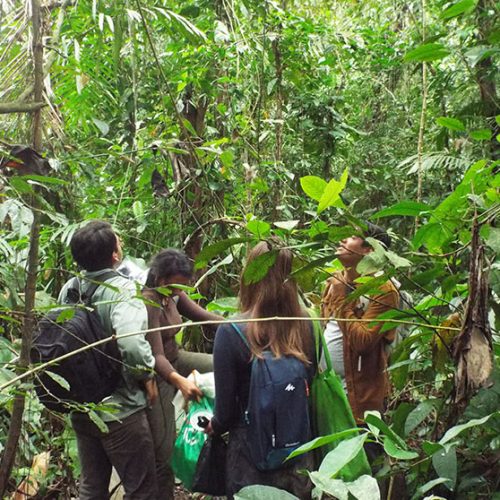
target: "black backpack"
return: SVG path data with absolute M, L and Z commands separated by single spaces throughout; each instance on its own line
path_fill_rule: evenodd
M 69 357 L 56 364 L 50 366 L 35 378 L 35 389 L 41 402 L 49 409 L 65 413 L 71 411 L 71 406 L 64 403 L 97 403 L 114 392 L 121 379 L 121 359 L 116 340 L 112 340 Z M 67 302 L 76 305 L 73 316 L 69 319 L 57 322 L 63 310 L 59 309 L 52 311 L 39 321 L 34 336 L 31 352 L 31 363 L 45 363 L 109 336 L 103 327 L 96 310 L 90 308 L 92 296 L 101 283 L 92 283 L 85 294 L 81 295 L 78 278 L 73 279 L 68 289 Z M 99 279 L 103 282 L 118 274 L 113 271 L 100 276 Z M 68 383 L 61 381 L 60 376 Z M 69 385 L 69 391 L 65 386 Z

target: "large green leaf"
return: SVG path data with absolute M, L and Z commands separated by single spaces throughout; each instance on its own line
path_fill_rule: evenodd
M 399 436 L 391 429 L 388 426 L 377 414 L 377 412 L 365 412 L 365 421 L 371 429 L 372 425 L 373 426 L 381 431 L 403 450 L 407 450 L 408 448 L 404 440 Z
M 458 119 L 450 117 L 438 117 L 435 122 L 439 125 L 454 131 L 465 131 L 465 125 Z
M 229 248 L 237 244 L 250 241 L 251 238 L 238 237 L 234 238 L 231 238 L 217 242 L 211 245 L 205 246 L 197 256 L 195 260 L 195 265 L 196 269 L 199 269 L 205 267 L 211 259 L 217 256 Z
M 392 457 L 401 460 L 411 460 L 416 458 L 420 455 L 416 452 L 402 449 L 392 440 L 388 437 L 384 437 L 384 449 L 387 454 Z
M 317 471 L 309 472 L 310 479 L 313 483 L 318 489 L 327 494 L 338 500 L 348 500 L 349 491 L 345 483 L 340 479 L 333 479 L 324 473 Z
M 65 379 L 60 375 L 56 373 L 46 370 L 45 373 L 51 378 L 59 385 L 63 388 L 69 391 L 70 390 L 70 386 L 67 380 Z
M 348 295 L 348 301 L 355 300 L 362 296 L 371 296 L 380 294 L 380 286 L 387 282 L 388 278 L 386 275 L 385 275 L 375 277 L 373 276 L 361 276 L 354 281 L 361 284 L 357 286 L 355 290 Z
M 362 275 L 369 275 L 374 273 L 382 269 L 386 261 L 386 253 L 381 244 L 374 246 L 374 250 L 363 257 L 363 258 L 358 264 L 356 268 L 357 272 Z M 367 238 L 367 241 L 372 239 L 371 238 Z
M 268 235 L 271 227 L 270 224 L 264 221 L 257 220 L 253 220 L 248 222 L 246 226 L 248 230 L 258 238 L 262 238 Z
M 342 200 L 340 198 L 340 194 L 345 187 L 347 180 L 348 173 L 346 168 L 343 173 L 341 177 L 340 181 L 333 179 L 330 180 L 325 188 L 323 193 L 319 201 L 317 212 L 319 214 L 327 208 L 333 206 L 337 206 L 344 207 Z
M 207 304 L 206 309 L 209 311 L 215 311 L 213 310 L 231 312 L 233 313 L 238 311 L 238 297 L 224 297 L 226 298 L 221 297 Z
M 448 430 L 442 438 L 440 439 L 439 444 L 443 445 L 449 442 L 456 437 L 465 430 L 469 429 L 476 426 L 482 425 L 487 422 L 491 418 L 496 416 L 500 416 L 500 411 L 497 411 L 483 418 L 470 420 L 469 422 L 455 426 Z
M 436 253 L 440 253 L 445 242 L 456 234 L 454 233 L 455 225 L 445 226 L 440 223 L 429 223 L 419 228 L 412 241 L 412 245 L 414 249 L 418 250 L 421 245 L 425 245 L 429 251 Z
M 292 452 L 287 458 L 287 460 L 291 459 L 297 456 L 308 452 L 312 450 L 330 443 L 344 438 L 351 435 L 359 433 L 363 429 L 356 428 L 348 429 L 344 431 L 316 438 L 301 446 Z
M 326 181 L 316 176 L 305 176 L 300 179 L 301 186 L 304 191 L 308 196 L 314 200 L 319 202 L 324 192 L 327 185 Z
M 440 17 L 445 20 L 453 18 L 466 12 L 468 12 L 474 9 L 476 5 L 476 0 L 461 0 L 456 3 L 445 9 L 442 13 Z
M 25 178 L 23 179 L 36 181 L 42 184 L 66 185 L 67 185 L 67 181 L 55 177 L 51 177 L 32 174 L 33 175 L 27 175 L 22 177 Z
M 410 412 L 407 418 L 405 423 L 404 432 L 405 436 L 409 435 L 434 409 L 434 400 L 425 400 L 420 403 L 415 409 Z
M 441 445 L 437 443 L 430 441 L 424 441 L 422 444 L 422 450 L 429 456 L 431 456 L 438 451 L 443 449 L 445 448 Z
M 277 254 L 277 250 L 273 250 L 260 255 L 246 265 L 243 275 L 244 284 L 249 285 L 258 282 L 266 276 L 269 269 L 276 261 Z
M 428 62 L 441 59 L 449 55 L 449 51 L 443 44 L 439 43 L 427 43 L 429 44 L 424 44 L 410 51 L 404 56 L 404 60 L 408 62 Z
M 2 224 L 8 216 L 9 223 L 13 230 L 20 239 L 27 236 L 30 232 L 33 221 L 33 212 L 19 201 L 13 198 L 4 200 L 0 203 L 0 224 Z M 19 179 L 14 177 L 10 180 Z
M 413 263 L 409 260 L 405 258 L 400 256 L 394 252 L 390 250 L 387 250 L 385 254 L 389 262 L 396 268 L 411 267 Z
M 339 479 L 333 479 L 322 473 L 317 471 L 309 473 L 311 480 L 318 489 L 327 494 L 339 500 L 348 500 L 348 498 L 353 498 L 359 500 L 380 500 L 380 492 L 376 478 L 364 474 L 352 482 L 345 482 Z
M 90 419 L 98 428 L 102 433 L 108 433 L 109 430 L 107 425 L 97 413 L 97 412 L 93 410 L 89 410 L 88 415 Z
M 490 46 L 479 45 L 470 49 L 465 53 L 465 57 L 466 57 L 471 67 L 475 67 L 479 62 L 491 56 L 500 52 L 500 50 L 498 47 Z
M 500 253 L 500 228 L 491 226 L 482 226 L 488 229 L 485 239 L 486 244 L 497 253 Z
M 433 466 L 439 477 L 448 479 L 449 481 L 445 483 L 451 490 L 453 490 L 457 479 L 457 458 L 456 451 L 454 446 L 450 446 L 446 449 L 436 451 L 432 457 Z
M 345 483 L 348 489 L 350 494 L 355 498 L 359 500 L 380 500 L 381 497 L 379 487 L 376 479 L 373 477 L 365 474 L 361 476 L 352 482 Z
M 261 485 L 251 485 L 243 488 L 233 496 L 235 500 L 299 500 L 297 497 L 286 491 L 274 487 Z
M 290 274 L 297 279 L 300 279 L 300 276 L 304 275 L 328 262 L 332 260 L 332 256 L 325 256 L 327 257 L 322 257 L 315 260 L 293 270 L 294 271 Z
M 448 482 L 448 478 L 437 478 L 426 483 L 418 488 L 416 493 L 414 497 L 412 498 L 423 498 L 423 497 L 425 493 L 433 488 L 438 485 L 441 484 Z M 435 498 L 437 500 L 441 497 L 432 497 L 430 498 Z
M 328 453 L 323 460 L 319 468 L 320 473 L 325 474 L 329 477 L 333 477 L 339 473 L 341 469 L 355 458 L 361 450 L 368 436 L 368 432 L 347 440 L 340 442 L 338 446 Z
M 487 140 L 491 140 L 493 133 L 490 129 L 477 129 L 479 130 L 474 130 L 469 133 L 470 137 L 475 140 L 480 141 Z
M 392 206 L 381 210 L 372 215 L 369 219 L 374 219 L 382 217 L 395 216 L 417 216 L 424 212 L 429 211 L 430 207 L 426 204 L 409 200 L 405 200 L 396 204 Z
M 8 369 L 1 366 L 0 367 L 0 385 L 7 385 L 12 379 L 16 377 L 16 375 L 14 371 Z M 7 395 L 10 399 L 10 395 L 8 395 L 8 389 L 3 389 L 1 394 L 0 395 L 0 401 L 2 401 L 4 395 L 7 399 Z
M 288 220 L 286 221 L 277 221 L 272 224 L 278 228 L 283 229 L 289 231 L 293 230 L 300 222 L 300 220 Z

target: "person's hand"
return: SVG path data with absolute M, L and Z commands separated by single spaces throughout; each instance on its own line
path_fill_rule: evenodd
M 210 420 L 208 424 L 204 429 L 204 433 L 205 433 L 211 436 L 212 434 L 213 436 L 214 432 L 212 426 L 212 421 Z
M 159 395 L 158 388 L 155 378 L 147 379 L 144 383 L 144 387 L 145 387 L 148 404 L 149 406 L 153 406 L 156 402 L 158 398 Z
M 203 396 L 202 392 L 196 384 L 190 380 L 182 376 L 176 372 L 173 372 L 170 377 L 170 382 L 177 387 L 177 389 L 181 391 L 184 399 L 189 400 L 198 400 Z

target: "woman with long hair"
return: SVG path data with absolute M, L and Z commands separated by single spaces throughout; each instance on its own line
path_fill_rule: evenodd
M 257 469 L 250 455 L 247 429 L 244 422 L 244 415 L 249 399 L 252 365 L 253 359 L 262 359 L 264 351 L 271 351 L 274 358 L 293 357 L 305 365 L 309 383 L 316 369 L 312 324 L 299 302 L 297 286 L 291 275 L 293 254 L 287 249 L 275 247 L 275 242 L 270 243 L 266 241 L 256 245 L 248 254 L 247 267 L 260 256 L 271 251 L 275 254 L 275 260 L 264 278 L 255 283 L 247 284 L 242 273 L 239 296 L 242 319 L 249 319 L 247 323 L 238 323 L 237 328 L 227 323 L 218 328 L 214 346 L 214 366 L 216 393 L 215 414 L 207 429 L 207 433 L 222 434 L 229 430 L 226 478 L 226 491 L 229 499 L 244 486 L 259 484 L 274 486 L 288 491 L 303 499 L 310 497 L 311 485 L 307 477 L 297 473 L 298 469 L 306 468 L 311 465 L 309 456 L 304 455 L 290 465 L 285 464 L 277 470 L 263 472 Z M 278 321 L 252 322 L 251 320 L 275 316 L 301 319 Z M 244 338 L 237 331 L 238 327 Z
M 180 390 L 186 399 L 194 399 L 202 396 L 200 389 L 186 377 L 195 369 L 202 373 L 213 371 L 212 355 L 208 354 L 190 352 L 180 349 L 175 339 L 180 327 L 149 332 L 147 338 L 150 342 L 155 360 L 159 397 L 157 401 L 147 413 L 154 441 L 158 487 L 161 499 L 174 499 L 174 475 L 170 465 L 175 437 L 175 415 L 172 401 L 176 390 Z M 165 249 L 158 253 L 151 262 L 143 294 L 148 312 L 148 324 L 150 329 L 182 324 L 182 316 L 194 321 L 221 320 L 221 316 L 208 312 L 187 296 L 177 285 L 189 285 L 193 275 L 193 264 L 183 252 L 173 249 Z M 170 290 L 170 294 L 166 295 L 159 292 L 159 287 Z

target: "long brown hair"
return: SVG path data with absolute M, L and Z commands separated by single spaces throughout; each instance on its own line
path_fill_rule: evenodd
M 244 271 L 241 276 L 239 297 L 241 311 L 250 318 L 258 318 L 278 316 L 283 317 L 307 317 L 298 300 L 297 284 L 291 276 L 293 255 L 290 250 L 283 248 L 273 248 L 269 242 L 264 241 L 257 244 L 248 255 L 246 267 L 258 257 L 270 251 L 276 252 L 276 259 L 264 278 L 255 283 L 245 284 Z M 312 342 L 309 322 L 305 320 L 289 320 L 285 321 L 249 322 L 247 330 L 247 336 L 252 356 L 261 357 L 264 350 L 271 350 L 275 357 L 290 355 L 294 356 L 304 363 L 310 363 L 306 353 Z

